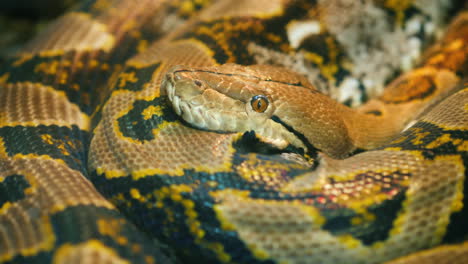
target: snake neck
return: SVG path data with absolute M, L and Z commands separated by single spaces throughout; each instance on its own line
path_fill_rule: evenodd
M 442 70 L 437 70 L 430 68 L 421 68 L 409 74 L 405 75 L 398 79 L 387 88 L 382 96 L 377 99 L 371 100 L 361 107 L 353 110 L 342 105 L 341 112 L 354 148 L 365 149 L 372 149 L 383 145 L 391 140 L 407 127 L 428 109 L 456 91 L 458 86 L 459 78 L 451 72 Z M 402 98 L 401 95 L 410 93 L 404 91 L 411 91 L 413 96 Z M 414 82 L 409 82 L 406 80 L 417 80 Z
M 301 115 L 305 121 L 297 122 L 293 124 L 294 120 L 291 120 L 290 126 L 300 133 L 306 141 L 306 146 L 310 145 L 329 156 L 337 159 L 346 158 L 357 149 L 368 150 L 381 146 L 389 141 L 406 127 L 421 106 L 414 104 L 409 104 L 397 107 L 385 104 L 378 100 L 372 100 L 362 107 L 357 109 L 347 107 L 336 102 L 331 99 L 325 97 L 320 99 L 321 106 L 317 107 L 318 103 L 313 104 L 316 111 L 310 111 Z
M 351 109 L 347 108 L 342 110 L 343 122 L 345 123 L 352 146 L 351 150 L 361 149 L 368 150 L 381 146 L 389 141 L 398 134 L 405 129 L 417 113 L 421 106 L 413 105 L 408 105 L 396 107 L 383 104 L 380 100 L 372 100 L 361 109 Z
M 299 108 L 294 114 L 302 117 L 304 121 L 296 121 L 292 118 L 288 118 L 291 122 L 290 126 L 295 128 L 315 147 L 324 153 L 335 158 L 343 158 L 348 156 L 357 149 L 369 150 L 379 147 L 390 141 L 402 131 L 421 114 L 432 106 L 452 93 L 456 91 L 459 78 L 454 74 L 448 71 L 439 70 L 428 68 L 422 68 L 397 80 L 389 86 L 381 97 L 369 101 L 361 107 L 354 109 L 343 105 L 321 94 L 311 94 L 303 93 L 304 97 L 288 98 Z M 287 116 L 294 116 L 285 109 L 280 109 Z M 400 95 L 410 93 L 404 91 L 411 91 L 412 95 L 404 98 Z M 417 80 L 412 83 L 407 80 Z M 308 111 L 299 111 L 302 109 L 308 109 Z M 284 120 L 288 120 L 285 116 Z

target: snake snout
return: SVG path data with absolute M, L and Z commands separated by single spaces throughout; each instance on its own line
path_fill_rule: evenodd
M 193 73 L 193 71 L 176 66 L 166 74 L 163 80 L 161 88 L 166 91 L 170 102 L 176 114 L 182 117 L 187 122 L 195 126 L 202 128 L 210 128 L 215 127 L 215 129 L 219 128 L 219 124 L 213 116 L 206 112 L 202 106 L 205 102 L 204 94 L 205 94 L 209 87 L 204 81 L 197 78 Z

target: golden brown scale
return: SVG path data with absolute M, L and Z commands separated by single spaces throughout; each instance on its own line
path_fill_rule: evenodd
M 384 264 L 419 264 L 423 263 L 432 264 L 455 264 L 460 263 L 460 264 L 468 262 L 468 243 L 465 243 L 453 245 L 437 247 L 438 248 L 423 251 L 413 254 L 409 256 L 400 258 L 396 260 L 387 262 Z
M 208 134 L 202 131 L 197 131 L 175 122 L 168 122 L 153 131 L 155 138 L 148 143 L 143 144 L 139 141 L 124 138 L 115 124 L 116 120 L 133 108 L 133 102 L 140 99 L 151 100 L 165 94 L 165 90 L 158 88 L 165 75 L 171 67 L 181 64 L 189 64 L 194 67 L 211 66 L 217 64 L 211 53 L 203 43 L 193 39 L 173 40 L 176 36 L 184 33 L 194 23 L 200 19 L 207 20 L 212 20 L 239 15 L 243 16 L 252 15 L 266 16 L 275 14 L 283 5 L 282 1 L 231 1 L 219 1 L 201 12 L 194 22 L 189 21 L 187 25 L 176 31 L 160 41 L 155 42 L 145 53 L 135 56 L 127 62 L 128 66 L 142 67 L 158 63 L 162 63 L 151 80 L 152 85 L 148 86 L 139 93 L 117 91 L 113 93 L 110 99 L 103 108 L 102 118 L 95 131 L 95 135 L 90 147 L 90 169 L 104 174 L 110 178 L 131 175 L 136 179 L 141 178 L 154 173 L 172 175 L 183 175 L 183 169 L 192 168 L 206 172 L 227 171 L 233 150 L 230 144 L 238 136 L 213 133 Z M 214 147 L 209 149 L 186 148 L 186 142 L 205 142 Z M 216 155 L 213 159 L 208 153 Z M 213 149 L 217 150 L 214 154 Z
M 0 183 L 5 184 L 18 178 L 25 181 L 24 186 L 12 184 L 19 190 L 8 190 L 2 194 L 2 202 L 7 199 L 0 207 L 0 262 L 43 263 L 47 262 L 62 263 L 125 263 L 129 261 L 153 263 L 159 256 L 152 243 L 124 236 L 126 231 L 138 232 L 134 226 L 119 215 L 115 207 L 100 194 L 88 179 L 83 156 L 90 126 L 90 116 L 82 109 L 88 109 L 92 103 L 98 103 L 97 94 L 102 83 L 92 81 L 110 75 L 111 68 L 109 58 L 113 58 L 115 63 L 123 59 L 126 53 L 133 52 L 120 45 L 124 42 L 138 41 L 139 30 L 165 5 L 164 1 L 142 0 L 136 6 L 134 1 L 113 0 L 109 1 L 95 1 L 86 11 L 70 12 L 52 24 L 13 58 L 8 72 L 0 77 Z M 115 221 L 121 223 L 110 232 L 99 221 Z M 118 254 L 115 245 L 125 248 L 128 254 L 124 256 Z M 83 81 L 93 87 L 79 87 L 78 81 Z M 66 221 L 61 222 L 56 219 L 65 214 Z M 90 88 L 95 89 L 92 97 L 87 92 Z M 34 65 L 32 71 L 23 65 Z M 78 99 L 73 93 L 82 91 Z M 122 236 L 125 242 L 119 241 L 117 236 Z M 15 78 L 24 78 L 20 82 Z M 151 251 L 146 248 L 151 244 Z
M 322 263 L 333 259 L 336 263 L 353 262 L 361 263 L 382 261 L 392 256 L 410 253 L 415 249 L 421 249 L 439 244 L 451 215 L 462 210 L 464 167 L 461 155 L 447 155 L 431 160 L 425 158 L 421 151 L 389 147 L 382 150 L 369 151 L 344 160 L 335 160 L 323 154 L 317 170 L 296 178 L 283 186 L 281 193 L 291 195 L 316 191 L 336 198 L 335 202 L 341 206 L 361 212 L 364 217 L 354 219 L 357 226 L 364 221 L 372 222 L 376 216 L 369 212 L 371 206 L 392 199 L 396 193 L 381 191 L 388 186 L 379 182 L 353 181 L 360 174 L 366 174 L 370 179 L 401 173 L 401 178 L 391 177 L 399 184 L 408 189 L 405 202 L 390 233 L 389 238 L 372 246 L 366 246 L 349 236 L 335 237 L 322 228 L 325 220 L 315 208 L 292 203 L 251 198 L 247 191 L 227 190 L 212 193 L 218 202 L 215 207 L 218 217 L 225 225 L 225 230 L 236 230 L 244 242 L 258 250 L 260 254 L 281 261 Z M 374 148 L 382 145 L 396 135 L 411 121 L 435 103 L 454 93 L 460 80 L 459 71 L 464 71 L 467 44 L 463 35 L 453 40 L 450 34 L 440 43 L 463 43 L 458 49 L 428 57 L 422 66 L 402 76 L 390 84 L 384 95 L 355 110 L 340 105 L 320 94 L 298 76 L 287 71 L 268 66 L 243 67 L 231 64 L 212 67 L 189 67 L 179 66 L 172 69 L 163 83 L 175 112 L 192 125 L 207 129 L 219 130 L 224 125 L 227 132 L 240 132 L 254 130 L 263 140 L 285 148 L 285 141 L 302 148 L 307 144 L 289 129 L 276 125 L 284 123 L 304 136 L 322 151 L 333 157 L 343 157 L 356 148 Z M 468 124 L 466 106 L 468 93 L 465 89 L 449 97 L 423 117 L 422 121 L 446 129 L 465 130 Z M 447 55 L 463 62 L 433 65 L 434 57 Z M 253 106 L 252 102 L 257 103 L 259 95 L 268 99 L 268 108 Z M 425 147 L 433 149 L 447 141 L 436 139 Z M 462 140 L 454 142 L 461 152 L 465 150 L 466 144 Z M 464 20 L 459 18 L 453 25 L 456 29 Z M 414 133 L 422 138 L 428 135 Z M 414 139 L 414 145 L 423 144 Z M 462 248 L 455 249 L 466 254 Z M 412 175 L 411 180 L 403 175 Z
M 219 201 L 216 206 L 218 218 L 223 220 L 227 230 L 236 230 L 241 238 L 249 245 L 253 245 L 265 255 L 278 260 L 287 260 L 293 263 L 320 263 L 324 262 L 339 263 L 378 263 L 392 257 L 410 253 L 417 249 L 423 249 L 440 243 L 451 214 L 460 211 L 462 207 L 464 172 L 463 161 L 461 155 L 451 155 L 441 156 L 433 160 L 425 159 L 421 152 L 401 149 L 387 148 L 388 149 L 365 152 L 344 160 L 336 160 L 323 156 L 318 167 L 315 171 L 296 178 L 282 186 L 281 192 L 286 195 L 305 194 L 315 192 L 335 198 L 335 204 L 361 212 L 361 216 L 353 219 L 356 226 L 362 223 L 372 223 L 376 217 L 369 208 L 395 198 L 396 193 L 382 191 L 394 184 L 408 188 L 404 202 L 393 225 L 388 238 L 373 245 L 366 245 L 349 235 L 334 235 L 323 229 L 325 220 L 316 207 L 287 201 L 275 201 L 250 198 L 247 193 L 230 190 L 217 192 L 214 197 Z M 468 118 L 465 107 L 468 99 L 466 89 L 451 96 L 422 119 L 422 121 L 437 124 L 448 129 L 466 129 Z M 364 173 L 370 178 L 359 181 L 357 176 Z M 449 125 L 444 121 L 456 112 Z M 379 182 L 386 174 L 388 181 Z M 458 143 L 462 151 L 463 145 L 463 141 Z M 411 175 L 410 179 L 404 175 Z M 463 252 L 462 248 L 456 249 Z
M 451 214 L 461 210 L 460 204 L 463 194 L 464 166 L 460 155 L 445 155 L 434 160 L 426 159 L 420 151 L 392 147 L 363 153 L 344 160 L 336 160 L 322 154 L 317 170 L 288 178 L 281 175 L 293 168 L 309 169 L 301 163 L 290 165 L 260 162 L 260 156 L 254 153 L 239 165 L 232 160 L 239 155 L 233 145 L 241 138 L 241 133 L 219 133 L 202 131 L 187 126 L 172 116 L 165 101 L 166 94 L 174 105 L 175 112 L 186 113 L 189 107 L 176 102 L 176 92 L 170 87 L 173 82 L 182 86 L 187 94 L 179 95 L 207 107 L 228 104 L 230 110 L 238 110 L 235 117 L 250 121 L 241 125 L 243 130 L 250 125 L 270 125 L 264 129 L 256 127 L 251 129 L 264 133 L 262 139 L 284 148 L 288 142 L 304 148 L 309 147 L 300 136 L 325 138 L 325 143 L 312 142 L 333 156 L 342 157 L 357 147 L 371 148 L 380 144 L 401 129 L 434 99 L 444 97 L 458 80 L 456 75 L 448 70 L 423 67 L 407 74 L 394 82 L 381 100 L 375 100 L 358 110 L 350 110 L 318 94 L 301 76 L 269 66 L 242 67 L 233 65 L 211 67 L 217 64 L 212 50 L 199 39 L 173 39 L 191 29 L 190 24 L 155 44 L 145 52 L 128 61 L 127 66 L 139 69 L 156 64 L 161 64 L 140 91 L 116 89 L 102 110 L 102 118 L 96 129 L 90 148 L 89 165 L 99 181 L 111 184 L 121 180 L 134 188 L 116 194 L 112 198 L 125 209 L 136 205 L 146 208 L 162 208 L 171 231 L 176 208 L 182 208 L 184 227 L 200 248 L 205 249 L 219 261 L 230 262 L 232 249 L 206 235 L 204 225 L 220 232 L 235 234 L 256 260 L 272 259 L 278 262 L 301 263 L 375 263 L 436 245 L 440 243 Z M 323 194 L 333 206 L 350 209 L 359 216 L 350 220 L 353 228 L 372 223 L 377 216 L 371 212 L 371 207 L 390 201 L 402 190 L 408 190 L 387 238 L 372 245 L 366 245 L 351 235 L 332 234 L 324 225 L 326 220 L 318 205 L 300 200 L 259 198 L 257 186 L 264 183 L 275 197 L 295 197 L 312 192 Z M 281 1 L 220 1 L 199 16 L 204 19 L 210 20 L 232 15 L 275 15 L 282 6 Z M 466 128 L 466 92 L 459 92 L 425 116 L 423 121 L 439 127 Z M 137 102 L 151 102 L 136 115 L 154 121 L 146 139 L 124 135 L 125 126 L 118 123 L 136 108 Z M 218 226 L 203 222 L 197 208 L 213 209 Z M 223 121 L 201 121 L 201 114 L 195 113 L 186 120 L 221 126 Z M 263 97 L 255 97 L 267 84 L 282 89 Z M 198 200 L 200 195 L 214 201 L 212 208 L 204 208 L 207 202 Z M 424 86 L 415 91 L 413 79 L 424 79 Z M 161 184 L 138 189 L 138 183 L 162 182 Z M 318 133 L 306 132 L 318 118 Z M 384 192 L 393 183 L 402 189 Z M 373 139 L 370 133 L 375 131 L 376 123 L 381 131 Z M 206 179 L 224 176 L 225 183 Z M 216 109 L 207 115 L 222 115 L 223 110 Z M 273 117 L 274 112 L 281 120 L 271 121 L 263 116 Z M 442 143 L 444 139 L 436 139 L 429 147 Z M 302 119 L 308 110 L 313 111 L 306 121 Z M 178 64 L 187 65 L 175 68 L 166 76 L 168 70 Z M 238 189 L 237 181 L 245 184 L 244 189 Z M 302 92 L 298 97 L 292 92 L 300 88 Z M 453 119 L 445 118 L 454 113 L 459 114 Z M 368 179 L 358 179 L 359 174 L 365 174 Z M 325 105 L 332 106 L 337 112 L 330 111 Z M 163 80 L 167 90 L 159 88 Z M 225 125 L 234 125 L 231 118 Z M 338 145 L 333 137 L 342 139 Z M 285 101 L 294 102 L 288 108 Z M 230 177 L 239 174 L 243 179 Z M 421 138 L 425 135 L 413 132 Z
M 466 14 L 460 16 L 454 21 L 448 34 L 439 44 L 444 49 L 425 58 L 423 66 L 403 75 L 390 84 L 380 98 L 372 100 L 355 110 L 342 106 L 316 91 L 306 80 L 289 71 L 269 66 L 259 66 L 241 67 L 229 64 L 206 68 L 185 68 L 177 67 L 168 74 L 162 89 L 167 90 L 175 110 L 187 122 L 204 129 L 232 132 L 240 132 L 254 130 L 268 142 L 276 145 L 281 148 L 286 147 L 288 143 L 307 149 L 308 145 L 312 145 L 332 157 L 345 157 L 355 149 L 371 149 L 380 146 L 404 129 L 406 125 L 430 106 L 438 102 L 451 93 L 460 79 L 457 74 L 466 70 L 468 47 L 467 36 L 463 35 L 464 31 L 458 32 L 455 38 L 452 32 L 466 23 Z M 260 114 L 250 111 L 249 101 L 258 94 L 268 97 L 270 108 Z M 284 127 L 278 125 L 278 120 L 272 122 L 271 117 L 276 118 L 305 137 L 309 142 L 303 142 Z M 438 59 L 442 63 L 435 63 Z
M 268 142 L 283 148 L 289 143 L 298 147 L 307 148 L 304 140 L 298 138 L 285 128 L 278 125 L 278 120 L 270 121 L 273 116 L 302 135 L 309 141 L 307 145 L 312 145 L 332 157 L 345 157 L 355 149 L 371 149 L 380 146 L 404 129 L 406 125 L 430 106 L 438 102 L 453 92 L 453 88 L 460 80 L 457 74 L 466 70 L 468 49 L 468 37 L 465 33 L 467 14 L 462 14 L 452 24 L 447 34 L 424 60 L 422 66 L 398 78 L 387 87 L 383 95 L 354 110 L 338 104 L 318 92 L 304 79 L 289 71 L 269 66 L 259 66 L 241 67 L 229 64 L 206 68 L 185 68 L 177 67 L 169 73 L 163 85 L 163 89 L 167 89 L 175 110 L 186 121 L 203 129 L 233 132 L 255 131 Z M 269 101 L 269 108 L 259 114 L 251 114 L 250 100 L 256 95 L 264 95 Z

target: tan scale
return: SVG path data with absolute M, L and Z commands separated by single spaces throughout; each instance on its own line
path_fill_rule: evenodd
M 25 190 L 26 198 L 13 204 L 6 204 L 0 210 L 0 227 L 7 227 L 2 229 L 0 237 L 1 244 L 0 259 L 7 260 L 18 254 L 26 256 L 35 254 L 41 251 L 51 250 L 55 243 L 55 238 L 49 218 L 51 214 L 59 212 L 69 207 L 79 205 L 91 205 L 111 209 L 115 207 L 101 196 L 87 179 L 77 171 L 71 169 L 62 162 L 45 157 L 40 157 L 32 155 L 16 157 L 12 159 L 6 157 L 2 154 L 0 177 L 2 181 L 9 175 L 24 175 L 31 187 Z
M 294 144 L 296 140 L 291 135 L 275 134 L 261 125 L 275 125 L 251 111 L 249 104 L 257 94 L 270 98 L 270 107 L 264 112 L 269 118 L 275 113 L 290 126 L 297 130 L 327 154 L 333 157 L 342 157 L 356 148 L 372 149 L 387 142 L 404 129 L 406 125 L 435 104 L 456 91 L 459 78 L 452 70 L 462 69 L 462 64 L 439 64 L 436 69 L 428 58 L 426 66 L 422 66 L 404 75 L 390 84 L 383 96 L 356 110 L 348 109 L 331 101 L 315 91 L 306 83 L 301 83 L 297 89 L 297 75 L 272 67 L 226 65 L 200 68 L 188 67 L 174 67 L 163 83 L 176 112 L 186 121 L 195 126 L 210 130 L 219 130 L 223 126 L 228 127 L 225 132 L 240 132 L 254 130 L 269 143 L 278 143 L 278 147 L 285 147 L 275 137 Z M 303 175 L 285 186 L 283 193 L 297 193 L 326 188 L 322 180 L 331 177 L 338 181 L 352 178 L 359 172 L 373 171 L 391 174 L 398 170 L 412 175 L 411 180 L 402 178 L 402 184 L 409 186 L 407 197 L 390 233 L 389 238 L 370 246 L 365 246 L 358 240 L 348 235 L 335 236 L 321 228 L 321 217 L 312 206 L 306 207 L 308 212 L 291 211 L 295 204 L 287 201 L 274 202 L 250 198 L 244 193 L 232 189 L 211 194 L 217 199 L 216 213 L 224 229 L 236 231 L 255 256 L 262 260 L 270 258 L 286 263 L 377 263 L 440 243 L 452 213 L 461 211 L 465 170 L 460 155 L 439 157 L 433 161 L 426 160 L 420 152 L 390 149 L 366 152 L 344 160 L 336 160 L 322 154 L 321 162 L 316 172 Z M 433 109 L 422 120 L 439 119 L 431 122 L 440 127 L 451 122 L 450 128 L 467 129 L 465 91 L 460 91 Z M 372 196 L 372 187 L 345 199 L 342 190 L 326 190 L 344 198 L 337 202 L 363 213 L 371 205 L 389 197 Z M 343 130 L 343 145 L 338 145 L 332 136 L 341 131 Z M 314 133 L 303 127 L 314 122 Z M 299 223 L 308 226 L 306 230 L 295 231 L 300 227 Z M 461 49 L 455 52 L 463 57 L 466 51 Z M 303 118 L 313 111 L 310 118 L 303 122 Z M 330 113 L 334 117 L 320 119 Z M 282 72 L 293 79 L 284 79 Z M 234 129 L 232 122 L 240 122 Z M 268 84 L 272 80 L 279 84 Z M 321 140 L 332 142 L 328 145 Z M 449 116 L 455 113 L 456 119 Z M 302 91 L 297 94 L 292 91 Z M 328 133 L 327 126 L 331 127 Z
M 3 126 L 26 125 L 34 126 L 41 125 L 51 125 L 68 126 L 75 125 L 81 129 L 85 130 L 89 130 L 89 117 L 85 114 L 81 112 L 78 106 L 70 103 L 67 98 L 64 92 L 55 90 L 52 87 L 28 82 L 29 83 L 17 83 L 4 85 L 0 91 L 0 124 Z
M 88 116 L 80 110 L 78 106 L 70 102 L 64 92 L 55 89 L 56 84 L 66 84 L 72 87 L 65 75 L 60 79 L 58 73 L 73 73 L 76 68 L 83 67 L 82 54 L 86 52 L 111 52 L 128 32 L 140 28 L 167 1 L 141 0 L 137 6 L 134 1 L 118 0 L 109 0 L 111 8 L 102 10 L 94 20 L 89 14 L 73 12 L 69 13 L 47 27 L 44 32 L 35 38 L 17 55 L 18 59 L 12 66 L 17 68 L 35 56 L 42 58 L 62 55 L 68 52 L 76 52 L 72 61 L 60 60 L 47 64 L 38 65 L 31 74 L 57 75 L 56 83 L 49 85 L 28 82 L 16 83 L 9 82 L 9 73 L 0 77 L 0 126 L 21 126 L 32 127 L 42 125 L 51 126 L 55 125 L 69 127 L 76 125 L 81 129 L 88 130 L 90 126 Z M 0 209 L 0 262 L 8 261 L 19 256 L 29 257 L 44 253 L 56 253 L 53 263 L 129 263 L 113 248 L 109 248 L 101 242 L 90 240 L 74 246 L 64 245 L 57 249 L 56 239 L 50 218 L 55 214 L 74 206 L 82 205 L 108 209 L 116 211 L 115 207 L 98 193 L 90 181 L 80 172 L 71 168 L 62 160 L 54 159 L 47 155 L 29 154 L 16 154 L 12 156 L 5 150 L 4 139 L 0 137 L 0 182 L 10 175 L 23 175 L 31 186 L 25 190 L 25 198 L 13 203 L 6 202 Z M 154 263 L 153 258 L 147 257 L 147 263 Z M 42 139 L 53 144 L 44 134 Z M 95 61 L 91 61 L 88 66 L 93 67 Z
M 466 242 L 459 244 L 442 246 L 432 249 L 426 250 L 404 257 L 391 261 L 384 263 L 389 264 L 418 264 L 422 263 L 433 264 L 445 264 L 464 263 L 468 262 L 468 243 Z
M 66 244 L 60 247 L 57 251 L 55 255 L 53 260 L 53 264 L 91 264 L 95 263 L 110 264 L 127 264 L 131 263 L 128 260 L 122 259 L 114 249 L 108 247 L 97 240 L 92 240 L 74 245 Z

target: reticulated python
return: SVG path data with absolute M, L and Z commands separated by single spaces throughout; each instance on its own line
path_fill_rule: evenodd
M 18 263 L 197 263 L 379 263 L 394 259 L 394 263 L 464 263 L 468 261 L 466 192 L 468 87 L 466 83 L 468 47 L 468 13 L 460 12 L 442 38 L 423 55 L 415 68 L 390 83 L 381 95 L 354 110 L 338 104 L 323 95 L 324 90 L 339 100 L 354 104 L 400 72 L 410 67 L 419 50 L 442 23 L 444 15 L 462 5 L 443 1 L 299 1 L 152 1 L 98 0 L 84 2 L 78 9 L 63 16 L 0 68 L 0 261 Z M 237 65 L 268 64 L 277 65 L 244 67 Z

